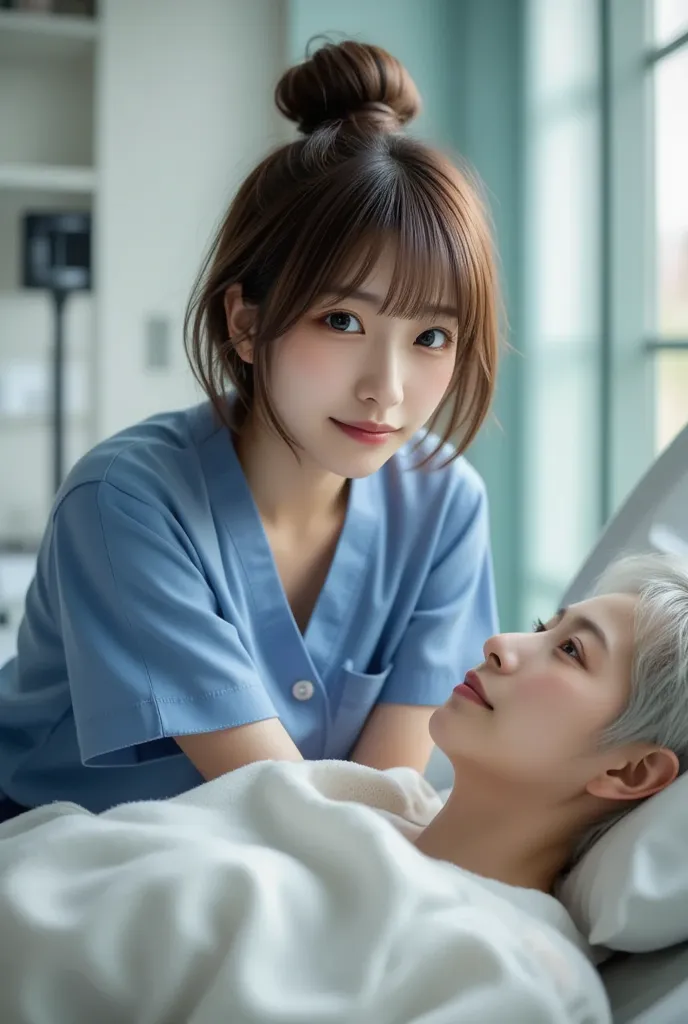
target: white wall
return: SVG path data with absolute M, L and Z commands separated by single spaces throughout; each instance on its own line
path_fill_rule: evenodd
M 97 201 L 99 301 L 97 307 L 98 371 L 97 434 L 101 437 L 152 412 L 193 402 L 198 394 L 185 359 L 182 336 L 183 309 L 207 243 L 237 185 L 262 154 L 284 134 L 273 103 L 274 84 L 284 64 L 283 5 L 268 0 L 136 0 L 104 0 L 100 59 L 96 155 L 101 174 Z M 162 317 L 168 327 L 169 369 L 146 369 L 146 325 L 149 317 Z

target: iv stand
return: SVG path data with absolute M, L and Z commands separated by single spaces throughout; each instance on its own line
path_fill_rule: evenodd
M 65 350 L 64 341 L 64 313 L 68 290 L 56 288 L 51 290 L 54 312 L 54 335 L 52 357 L 52 464 L 53 490 L 58 492 L 64 477 L 65 453 L 65 422 L 64 377 Z

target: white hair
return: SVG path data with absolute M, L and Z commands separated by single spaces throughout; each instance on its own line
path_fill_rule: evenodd
M 591 597 L 618 593 L 638 596 L 634 624 L 634 645 L 630 696 L 625 708 L 615 721 L 602 732 L 601 747 L 608 748 L 643 741 L 671 750 L 679 760 L 679 774 L 688 770 L 688 565 L 673 556 L 648 554 L 624 557 L 611 564 L 599 579 Z M 630 803 L 628 808 L 592 825 L 575 848 L 574 861 L 578 859 L 613 825 L 636 805 Z

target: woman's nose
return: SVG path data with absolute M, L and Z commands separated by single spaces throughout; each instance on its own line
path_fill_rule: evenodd
M 515 671 L 518 665 L 518 655 L 513 635 L 508 634 L 502 634 L 491 637 L 485 644 L 483 649 L 486 662 L 490 667 L 503 673 L 509 673 Z
M 379 351 L 375 353 L 375 358 L 364 368 L 357 386 L 358 397 L 365 401 L 370 399 L 379 407 L 384 410 L 393 408 L 401 404 L 404 398 L 403 373 L 402 360 L 394 345 L 388 345 L 386 350 L 381 345 Z

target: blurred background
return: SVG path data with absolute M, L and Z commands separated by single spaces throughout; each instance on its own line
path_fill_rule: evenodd
M 495 413 L 468 455 L 487 481 L 502 626 L 521 629 L 552 610 L 611 514 L 688 419 L 688 0 L 127 0 L 0 0 L 0 647 L 10 645 L 54 490 L 57 459 L 62 473 L 94 442 L 157 410 L 192 404 L 199 396 L 185 361 L 181 331 L 185 303 L 208 241 L 238 183 L 267 149 L 291 137 L 273 106 L 273 86 L 284 67 L 302 58 L 308 39 L 317 34 L 350 35 L 385 46 L 406 64 L 421 90 L 426 109 L 412 131 L 467 160 L 483 179 L 494 220 L 508 314 L 509 352 L 502 363 Z M 45 274 L 45 255 L 61 245 L 66 277 L 57 282 Z M 53 410 L 60 378 L 62 447 L 55 445 Z

